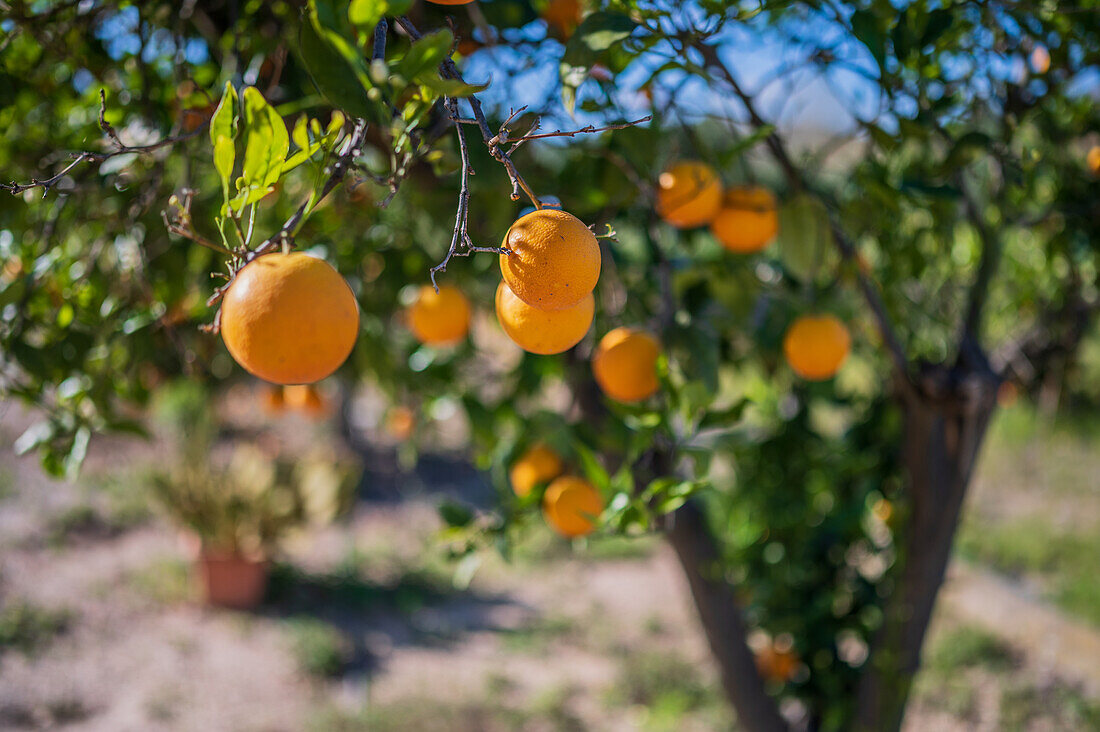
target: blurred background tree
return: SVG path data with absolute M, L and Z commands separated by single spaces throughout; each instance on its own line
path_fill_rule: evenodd
M 498 511 L 444 506 L 449 548 L 457 556 L 504 550 L 538 512 L 538 495 L 516 500 L 507 486 L 506 469 L 532 442 L 547 442 L 601 491 L 608 505 L 600 524 L 609 533 L 665 532 L 683 564 L 730 699 L 747 729 L 783 729 L 780 702 L 794 700 L 812 729 L 895 729 L 899 724 L 976 456 L 999 395 L 1019 389 L 1051 410 L 1097 397 L 1079 363 L 1098 308 L 1096 171 L 1088 151 L 1099 143 L 1100 6 L 1015 3 L 806 3 L 482 1 L 460 8 L 405 2 L 65 2 L 5 1 L 0 26 L 0 180 L 13 195 L 0 201 L 0 388 L 40 409 L 44 419 L 16 441 L 18 451 L 38 450 L 51 473 L 77 471 L 93 432 L 142 429 L 142 406 L 166 380 L 180 375 L 217 384 L 243 377 L 215 336 L 200 329 L 216 318 L 208 299 L 236 267 L 221 249 L 242 244 L 256 252 L 292 244 L 336 264 L 359 299 L 362 322 L 357 348 L 338 376 L 352 390 L 370 385 L 416 421 L 409 449 L 439 440 L 440 415 L 463 414 L 474 454 L 501 490 Z M 517 214 L 546 196 L 600 231 L 609 223 L 593 335 L 624 325 L 649 328 L 662 343 L 660 395 L 635 407 L 603 401 L 591 380 L 592 335 L 562 357 L 521 354 L 498 337 L 487 315 L 497 283 L 495 255 L 473 253 L 459 234 L 463 222 L 477 247 L 495 247 Z M 661 171 L 678 159 L 707 160 L 728 184 L 765 184 L 781 200 L 779 239 L 760 255 L 731 255 L 706 230 L 675 230 L 656 216 L 652 196 Z M 781 337 L 796 315 L 819 311 L 841 315 L 854 335 L 853 354 L 835 381 L 801 382 L 782 362 Z M 459 287 L 475 307 L 472 337 L 451 348 L 422 345 L 409 333 L 401 314 L 442 261 L 439 282 Z M 221 134 L 264 169 L 236 177 L 215 145 Z M 516 143 L 539 121 L 538 132 L 626 125 L 621 130 Z M 215 113 L 226 86 L 251 109 L 237 124 Z M 469 214 L 462 215 L 460 190 L 468 182 Z

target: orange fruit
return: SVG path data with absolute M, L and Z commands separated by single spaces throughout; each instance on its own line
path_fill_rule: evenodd
M 527 352 L 544 355 L 561 353 L 575 346 L 589 330 L 594 316 L 594 296 L 590 293 L 574 306 L 560 310 L 550 311 L 541 310 L 524 303 L 502 281 L 498 286 L 495 299 L 495 307 L 498 320 L 505 333 L 518 345 Z
M 595 529 L 597 520 L 604 508 L 603 498 L 589 482 L 574 476 L 563 476 L 556 479 L 549 485 L 543 498 L 543 512 L 548 523 L 559 533 L 568 538 L 573 538 L 588 535 Z
M 408 323 L 415 337 L 422 343 L 433 345 L 452 345 L 462 340 L 468 332 L 470 319 L 470 308 L 467 298 L 458 288 L 446 285 L 440 287 L 438 292 L 431 286 L 420 287 L 416 301 L 408 309 Z
M 668 223 L 679 228 L 693 228 L 710 222 L 717 214 L 722 201 L 722 187 L 717 173 L 707 164 L 695 161 L 685 161 L 673 165 L 659 175 L 656 199 L 656 208 L 659 215 Z
M 817 381 L 832 378 L 837 372 L 849 353 L 851 342 L 848 330 L 840 320 L 831 315 L 811 316 L 800 316 L 786 332 L 783 343 L 783 348 L 786 359 L 795 373 L 807 380 Z
M 1045 74 L 1050 69 L 1051 61 L 1050 51 L 1044 45 L 1037 45 L 1032 51 L 1029 58 L 1031 67 L 1036 74 Z
M 271 415 L 276 415 L 282 412 L 285 406 L 283 387 L 269 385 L 264 388 L 261 398 L 261 406 L 264 412 Z
M 320 418 L 326 416 L 328 412 L 328 405 L 316 388 L 311 385 L 291 385 L 284 388 L 284 400 L 287 407 L 294 409 L 314 418 Z
M 330 375 L 345 361 L 354 346 L 359 326 L 359 312 L 355 297 L 347 283 L 332 266 L 320 259 L 299 252 L 263 254 L 238 272 L 222 301 L 220 330 L 225 345 L 235 360 L 250 373 L 275 384 L 313 383 Z
M 659 354 L 659 344 L 651 335 L 636 329 L 621 327 L 609 332 L 602 338 L 592 359 L 592 366 L 596 381 L 605 394 L 619 402 L 634 402 L 643 400 L 656 393 L 659 387 L 656 365 Z
M 1086 156 L 1087 167 L 1092 174 L 1096 175 L 1100 175 L 1100 145 L 1091 147 Z
M 416 425 L 416 417 L 414 412 L 410 408 L 403 406 L 395 406 L 388 413 L 385 425 L 386 430 L 390 436 L 399 441 L 404 441 L 411 437 Z
M 711 223 L 711 231 L 724 247 L 735 253 L 751 253 L 763 249 L 778 233 L 778 215 L 776 198 L 765 188 L 754 186 L 728 188 L 723 197 L 721 208 Z
M 550 0 L 541 16 L 554 31 L 555 29 L 563 40 L 567 40 L 572 34 L 581 21 L 582 11 L 580 0 Z
M 443 5 L 459 5 L 468 4 L 474 1 L 472 0 L 427 0 L 429 3 Z
M 510 483 L 515 494 L 521 498 L 529 494 L 536 485 L 552 480 L 561 474 L 563 468 L 560 456 L 549 447 L 540 443 L 533 446 L 526 450 L 512 466 L 509 472 Z
M 574 306 L 592 292 L 598 280 L 601 266 L 601 252 L 595 235 L 575 216 L 557 209 L 541 209 L 523 216 L 512 224 L 501 245 L 512 252 L 500 255 L 500 266 L 504 280 L 515 295 L 525 303 L 543 310 L 560 310 Z
M 769 645 L 756 653 L 756 662 L 758 670 L 764 679 L 773 682 L 785 682 L 794 677 L 800 662 L 798 656 L 791 650 L 779 650 L 773 645 Z

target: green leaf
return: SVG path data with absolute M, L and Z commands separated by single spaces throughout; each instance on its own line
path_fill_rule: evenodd
M 237 127 L 236 109 L 237 95 L 235 90 L 231 83 L 227 82 L 220 102 L 211 119 L 209 130 L 211 143 L 215 145 L 219 138 L 227 138 L 231 140 L 235 138 Z
M 395 64 L 395 72 L 409 80 L 416 79 L 426 72 L 433 72 L 449 52 L 453 43 L 453 36 L 449 30 L 444 29 L 435 32 L 426 34 L 415 42 L 411 46 L 404 56 Z
M 348 17 L 350 22 L 362 30 L 369 31 L 384 17 L 403 15 L 411 6 L 411 0 L 352 0 L 348 9 Z
M 214 166 L 220 177 L 224 197 L 228 201 L 231 180 L 235 159 L 235 146 L 233 140 L 226 137 L 219 137 L 214 143 Z
M 209 131 L 213 150 L 213 161 L 222 185 L 224 201 L 228 201 L 230 193 L 230 182 L 235 162 L 236 153 L 234 140 L 237 132 L 237 121 L 236 110 L 237 94 L 231 83 L 227 82 L 220 102 L 212 118 Z
M 301 23 L 298 50 L 303 63 L 321 94 L 333 105 L 353 116 L 379 121 L 385 118 L 380 107 L 369 99 L 367 92 L 371 87 L 365 69 L 358 69 L 319 34 L 312 23 Z
M 609 490 L 611 479 L 606 469 L 602 466 L 592 450 L 582 443 L 576 443 L 574 446 L 581 464 L 582 470 L 585 475 L 598 491 L 605 492 Z
M 586 62 L 598 60 L 600 54 L 630 36 L 636 27 L 635 23 L 626 15 L 612 12 L 596 12 L 587 16 L 571 37 L 567 45 L 562 61 L 571 65 L 580 65 Z
M 942 8 L 934 11 L 929 14 L 928 21 L 920 40 L 920 48 L 936 43 L 939 39 L 952 25 L 954 21 L 954 13 L 952 9 L 948 8 Z
M 807 194 L 799 194 L 786 201 L 779 209 L 779 229 L 776 245 L 779 257 L 785 269 L 798 280 L 805 282 L 811 281 L 818 273 L 832 271 L 836 258 L 827 211 L 819 199 Z
M 289 149 L 289 136 L 285 123 L 257 89 L 250 87 L 244 90 L 242 100 L 245 147 L 242 174 L 244 188 L 266 188 L 278 181 Z
M 610 12 L 596 12 L 587 16 L 570 38 L 566 46 L 559 69 L 562 86 L 563 102 L 571 115 L 575 110 L 576 91 L 588 76 L 590 69 L 607 56 L 608 52 L 624 40 L 630 37 L 636 27 L 635 23 L 626 15 Z
M 438 94 L 456 98 L 467 97 L 480 92 L 488 88 L 489 84 L 471 84 L 452 79 L 443 79 L 434 74 L 421 74 L 416 80 L 420 84 L 427 87 Z
M 870 11 L 861 9 L 854 12 L 851 18 L 852 29 L 854 34 L 870 51 L 880 68 L 884 67 L 885 59 L 885 37 L 874 14 Z
M 439 505 L 438 510 L 441 517 L 448 526 L 455 527 L 466 527 L 473 519 L 473 513 L 466 507 L 453 502 L 447 501 Z

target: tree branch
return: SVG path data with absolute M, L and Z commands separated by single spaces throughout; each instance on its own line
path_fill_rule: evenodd
M 209 122 L 204 123 L 194 130 L 182 135 L 167 137 L 157 142 L 146 145 L 132 146 L 123 143 L 114 129 L 105 119 L 105 93 L 101 88 L 100 93 L 101 104 L 99 116 L 99 124 L 104 133 L 117 148 L 109 152 L 100 152 L 86 151 L 75 153 L 73 161 L 51 177 L 41 180 L 33 178 L 27 183 L 0 183 L 0 190 L 5 190 L 15 195 L 21 194 L 25 191 L 39 187 L 43 189 L 43 197 L 73 169 L 83 162 L 102 163 L 117 156 L 130 153 L 139 154 L 149 154 L 161 148 L 191 139 L 205 130 Z
M 862 271 L 856 268 L 857 285 L 871 312 L 877 328 L 903 385 L 911 385 L 908 359 L 876 286 Z M 771 126 L 760 116 L 751 97 L 746 94 L 730 70 L 722 60 L 714 46 L 699 42 L 694 45 L 703 57 L 706 64 L 717 71 L 727 83 L 743 105 L 754 128 L 759 129 Z M 822 194 L 814 190 L 800 169 L 794 163 L 781 137 L 773 130 L 765 139 L 767 146 L 793 188 L 807 190 L 822 198 Z M 844 259 L 852 262 L 856 261 L 856 249 L 830 211 L 829 222 L 835 244 Z

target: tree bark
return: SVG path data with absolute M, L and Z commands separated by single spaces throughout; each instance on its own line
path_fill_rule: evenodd
M 756 666 L 754 656 L 746 643 L 747 629 L 731 585 L 725 579 L 718 547 L 701 511 L 694 503 L 688 502 L 674 513 L 666 533 L 667 539 L 677 554 L 689 584 L 708 641 L 719 666 L 723 688 L 737 714 L 740 725 L 754 732 L 780 732 L 788 728 L 772 698 L 767 693 Z
M 912 681 L 919 666 L 923 641 L 944 576 L 964 499 L 988 424 L 995 410 L 998 379 L 988 368 L 960 370 L 937 367 L 927 370 L 916 393 L 903 399 L 904 427 L 902 458 L 907 474 L 910 517 L 898 556 L 897 584 L 885 609 L 883 626 L 877 634 L 857 694 L 857 729 L 878 732 L 889 732 L 900 728 Z

